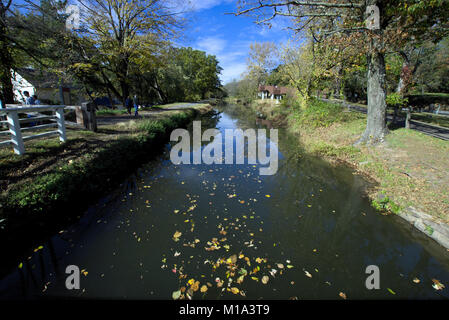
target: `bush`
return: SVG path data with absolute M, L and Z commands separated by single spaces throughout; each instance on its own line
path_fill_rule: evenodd
M 408 95 L 407 97 L 410 105 L 420 107 L 429 106 L 427 105 L 438 103 L 438 104 L 449 105 L 449 94 L 442 94 L 435 93 L 433 94 L 421 94 L 423 95 L 416 94 Z
M 345 122 L 357 119 L 358 115 L 355 113 L 351 113 L 343 112 L 342 106 L 335 104 L 329 103 L 314 99 L 311 99 L 306 109 L 297 112 L 297 118 L 300 124 L 314 128 L 321 127 L 327 127 L 336 122 Z

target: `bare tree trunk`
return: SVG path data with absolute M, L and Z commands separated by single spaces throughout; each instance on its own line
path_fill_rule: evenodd
M 388 132 L 386 125 L 386 74 L 384 54 L 375 49 L 374 51 L 368 55 L 368 70 L 367 93 L 368 102 L 367 123 L 366 129 L 362 136 L 356 144 L 365 143 L 374 144 L 383 142 L 385 136 Z

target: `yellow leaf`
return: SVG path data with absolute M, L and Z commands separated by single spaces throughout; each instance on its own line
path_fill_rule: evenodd
M 232 286 L 231 291 L 233 294 L 238 294 L 240 292 L 238 288 L 234 287 L 233 288 Z
M 194 292 L 198 291 L 200 282 L 198 281 L 196 281 L 191 287 L 191 288 Z
M 207 285 L 203 285 L 200 290 L 200 292 L 204 293 L 204 291 L 205 293 L 208 289 Z

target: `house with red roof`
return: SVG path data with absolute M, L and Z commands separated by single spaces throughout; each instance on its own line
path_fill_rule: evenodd
M 286 87 L 282 87 L 267 85 L 260 85 L 259 88 L 258 96 L 263 100 L 267 99 L 276 100 L 278 102 L 284 98 L 291 90 L 290 88 Z

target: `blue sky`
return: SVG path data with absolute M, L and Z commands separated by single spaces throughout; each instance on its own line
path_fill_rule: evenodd
M 180 41 L 180 45 L 187 46 L 204 51 L 217 57 L 223 70 L 220 78 L 224 84 L 240 76 L 245 71 L 247 56 L 250 44 L 257 41 L 271 41 L 279 44 L 286 41 L 291 37 L 291 33 L 282 26 L 280 20 L 275 20 L 271 29 L 257 25 L 251 17 L 227 15 L 225 13 L 235 12 L 237 7 L 237 0 L 192 0 L 193 12 L 189 15 L 190 21 L 185 31 L 185 35 Z

